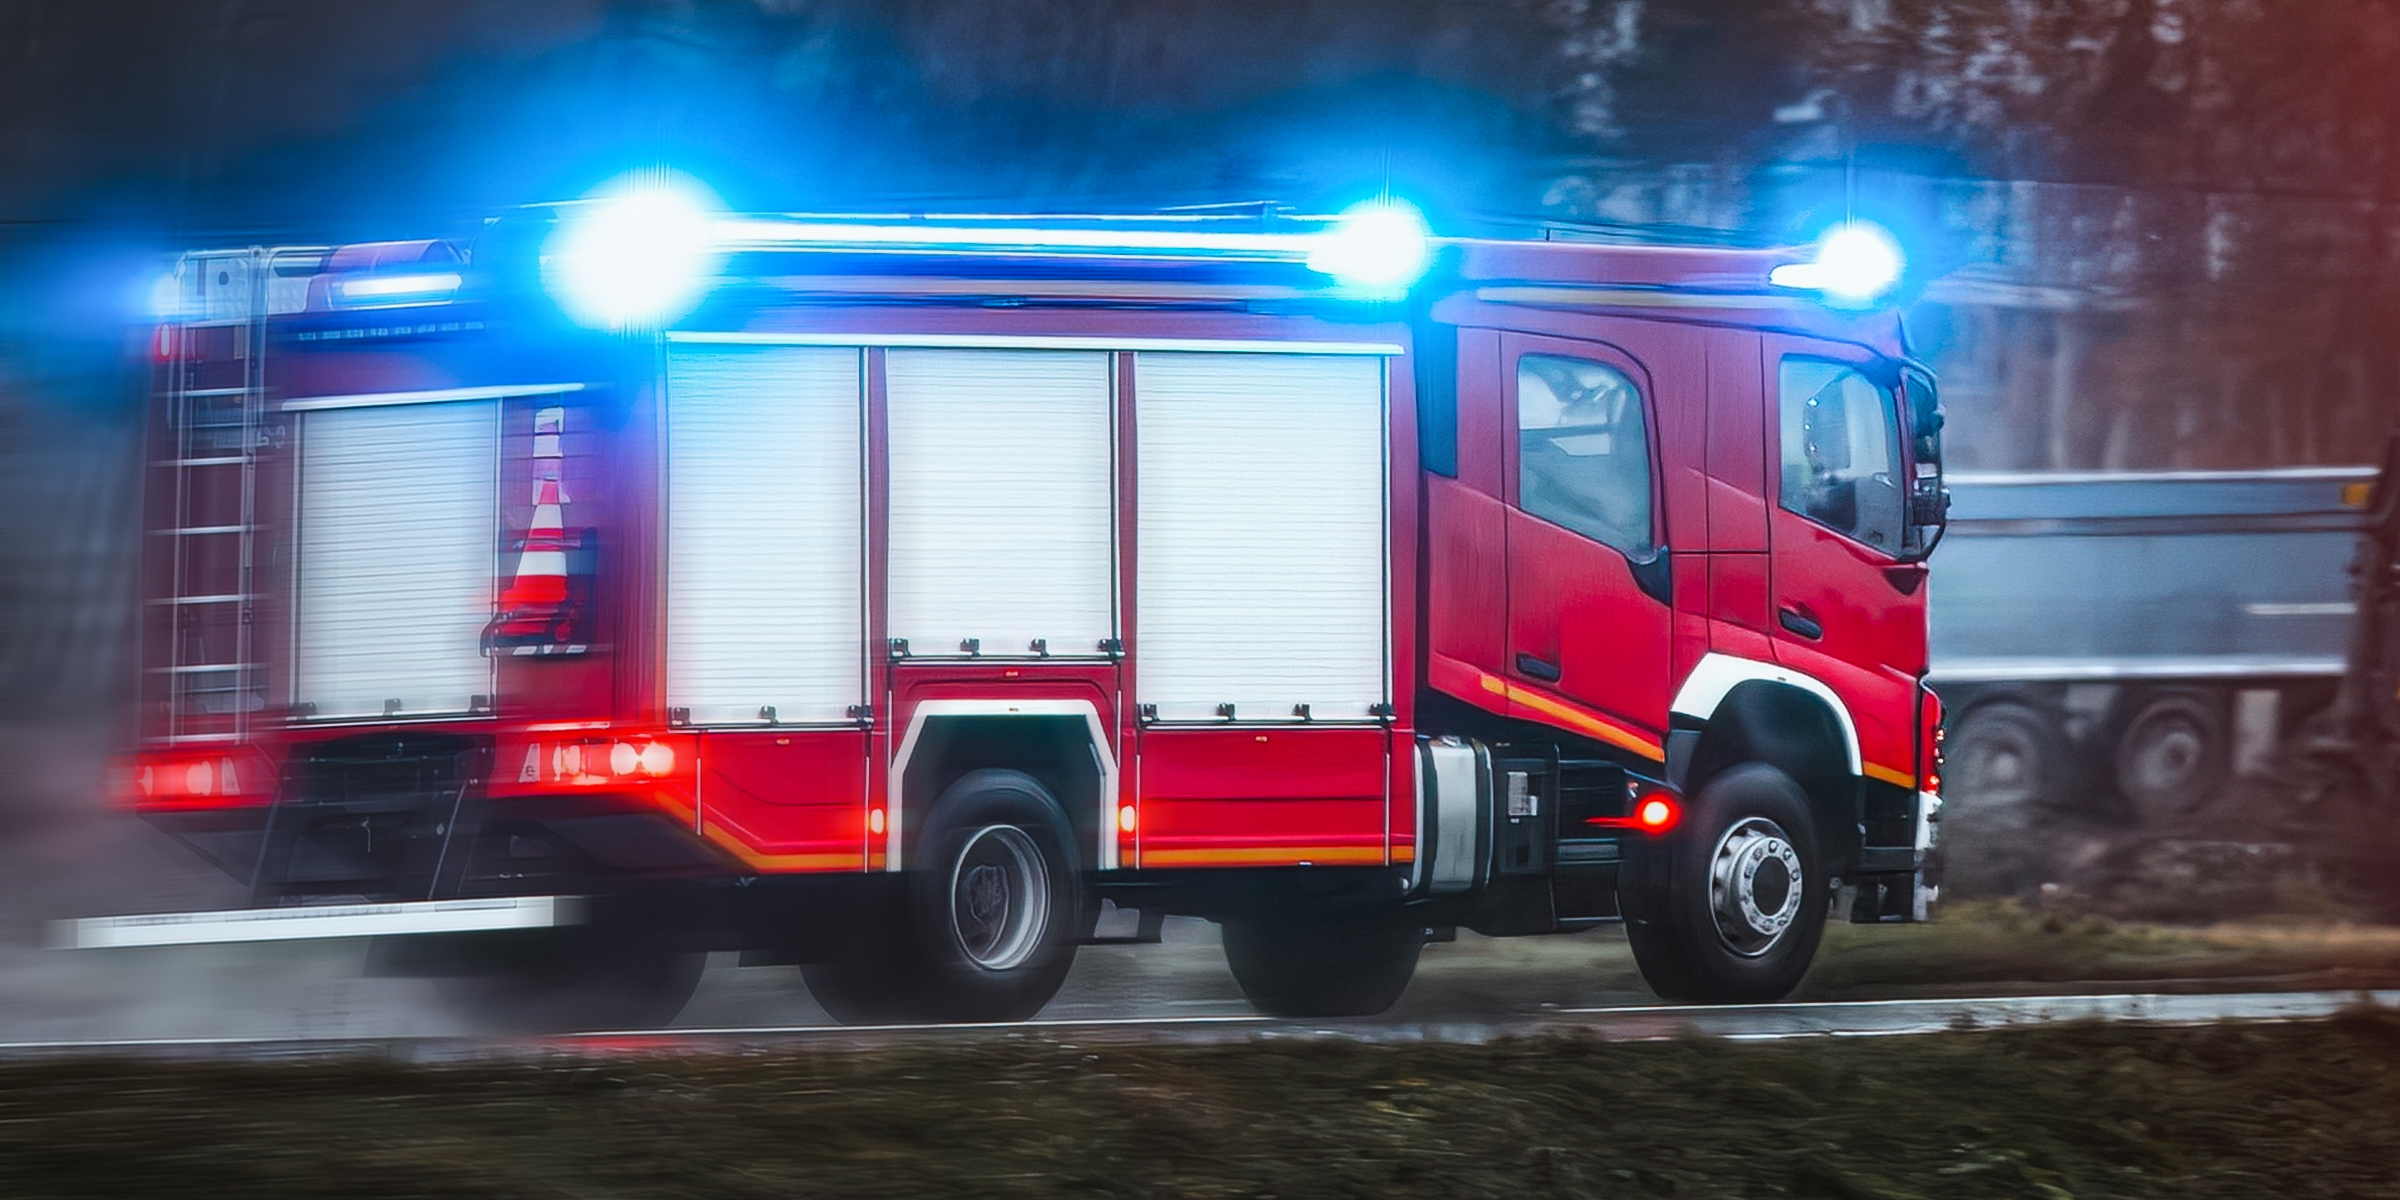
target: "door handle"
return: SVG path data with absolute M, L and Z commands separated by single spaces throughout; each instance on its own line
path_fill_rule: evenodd
M 1558 666 L 1527 654 L 1518 654 L 1516 658 L 1516 666 L 1521 673 L 1531 678 L 1544 682 L 1555 683 L 1561 678 L 1561 671 Z
M 1778 619 L 1783 628 L 1800 637 L 1810 640 L 1819 640 L 1823 634 L 1822 624 L 1802 611 L 1791 607 L 1778 607 Z

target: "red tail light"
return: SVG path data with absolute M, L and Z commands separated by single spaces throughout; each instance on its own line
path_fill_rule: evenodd
M 1634 825 L 1647 833 L 1658 834 L 1667 832 L 1681 821 L 1681 807 L 1667 794 L 1661 792 L 1648 794 L 1637 804 L 1633 818 Z
M 547 786 L 614 787 L 691 776 L 697 760 L 697 740 L 687 735 L 660 735 L 630 732 L 615 735 L 543 737 L 538 731 L 531 740 L 502 748 L 504 776 L 494 781 L 496 789 L 504 791 L 537 790 Z
M 276 775 L 268 758 L 253 748 L 239 747 L 217 750 L 144 753 L 125 769 L 118 791 L 123 801 L 138 810 L 245 807 L 270 804 L 276 789 Z
M 1928 688 L 1920 687 L 1920 728 L 1918 742 L 1919 790 L 1937 795 L 1941 792 L 1942 743 L 1944 739 L 1943 708 L 1939 697 Z
M 1629 784 L 1629 816 L 1586 817 L 1586 825 L 1604 828 L 1630 829 L 1653 835 L 1661 835 L 1671 831 L 1680 823 L 1683 813 L 1681 803 L 1673 791 L 1663 786 L 1642 781 L 1635 781 Z

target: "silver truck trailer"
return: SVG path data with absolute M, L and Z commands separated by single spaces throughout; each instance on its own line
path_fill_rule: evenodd
M 2335 467 L 2238 472 L 1952 474 L 1952 517 L 1931 602 L 1931 681 L 1948 711 L 1946 790 L 1963 811 L 2046 804 L 2167 828 L 2206 809 L 2235 774 L 2265 768 L 2285 730 L 2330 699 L 2342 673 L 2355 610 L 2349 574 L 2375 469 Z

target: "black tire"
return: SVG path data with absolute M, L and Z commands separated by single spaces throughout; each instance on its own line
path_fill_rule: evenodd
M 1019 771 L 988 769 L 968 773 L 943 791 L 918 832 L 904 898 L 863 923 L 870 936 L 839 960 L 803 967 L 804 980 L 829 1014 L 846 1024 L 1015 1021 L 1030 1018 L 1054 997 L 1074 961 L 1085 904 L 1070 824 L 1045 786 Z
M 1276 1017 L 1315 1018 L 1370 1016 L 1384 1012 L 1396 1002 L 1411 979 L 1425 939 L 1426 928 L 1391 917 L 1365 917 L 1353 919 L 1229 919 L 1222 922 L 1223 944 L 1229 968 L 1246 999 L 1261 1012 Z
M 675 947 L 657 935 L 596 926 L 461 938 L 439 948 L 439 989 L 453 1009 L 481 1032 L 525 1034 L 659 1028 L 671 1022 L 689 1001 L 704 971 L 706 954 Z
M 2115 784 L 2133 817 L 2145 828 L 2170 828 L 2203 812 L 2221 789 L 2230 771 L 2230 742 L 2226 707 L 2221 696 L 2195 691 L 2179 690 L 2151 693 L 2134 700 L 2116 741 L 2113 758 Z
M 1771 766 L 1744 763 L 1711 777 L 1689 804 L 1683 827 L 1666 837 L 1637 847 L 1640 885 L 1627 887 L 1623 898 L 1629 944 L 1645 979 L 1663 999 L 1694 1003 L 1763 1003 L 1782 999 L 1798 985 L 1813 959 L 1831 903 L 1830 882 L 1805 793 L 1788 776 Z

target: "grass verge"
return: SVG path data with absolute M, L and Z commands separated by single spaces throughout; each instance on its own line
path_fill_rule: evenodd
M 1332 1041 L 1266 1041 L 1238 1047 L 1089 1047 L 1033 1041 L 766 1056 L 415 1067 L 368 1063 L 213 1065 L 64 1061 L 0 1066 L 0 1190 L 11 1196 L 468 1197 L 1120 1196 L 1131 1197 L 1946 1197 L 2360 1197 L 2400 1195 L 2400 1019 L 2364 1015 L 2311 1025 L 2152 1029 L 2102 1026 L 1756 1045 L 1695 1042 L 1624 1045 L 1567 1036 L 1487 1045 L 1372 1046 Z
M 2139 985 L 2146 990 L 2223 990 L 2228 981 L 2251 980 L 2264 990 L 2400 986 L 2400 928 L 2313 919 L 2204 926 L 2161 926 L 2058 911 L 2034 912 L 2011 902 L 1973 902 L 1946 906 L 1936 921 L 1920 925 L 1828 925 L 1824 945 L 1799 999 L 1862 999 L 1892 996 L 2051 990 L 2069 984 Z

